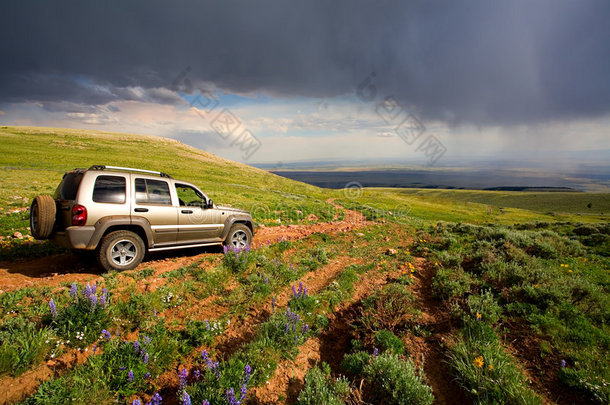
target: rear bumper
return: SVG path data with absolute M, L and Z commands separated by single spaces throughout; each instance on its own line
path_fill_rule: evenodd
M 90 241 L 95 231 L 95 226 L 74 226 L 67 228 L 63 231 L 55 233 L 51 239 L 54 244 L 71 249 L 87 249 Z

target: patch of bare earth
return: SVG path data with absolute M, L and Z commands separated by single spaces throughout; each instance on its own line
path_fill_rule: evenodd
M 416 365 L 423 368 L 427 381 L 432 388 L 435 398 L 435 404 L 467 404 L 472 402 L 454 381 L 451 371 L 446 361 L 445 345 L 447 344 L 446 338 L 452 330 L 448 308 L 442 305 L 441 301 L 434 296 L 431 287 L 432 280 L 436 273 L 436 268 L 422 258 L 415 258 L 415 265 L 416 269 L 415 282 L 410 289 L 416 297 L 421 311 L 421 316 L 418 322 L 424 329 L 430 332 L 430 336 L 417 336 L 408 333 L 403 340 Z

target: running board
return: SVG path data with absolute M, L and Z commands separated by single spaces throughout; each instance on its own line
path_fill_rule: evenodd
M 152 252 L 170 250 L 188 248 L 202 247 L 218 245 L 222 245 L 222 242 L 213 242 L 211 243 L 206 243 L 187 245 L 177 245 L 165 247 L 153 248 L 148 249 L 148 252 Z

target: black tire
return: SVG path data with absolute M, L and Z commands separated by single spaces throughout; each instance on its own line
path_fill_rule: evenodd
M 98 263 L 105 271 L 115 270 L 120 271 L 133 269 L 141 263 L 144 257 L 145 251 L 145 246 L 143 241 L 140 236 L 135 233 L 130 231 L 121 230 L 112 232 L 104 236 L 98 246 L 96 253 Z
M 55 224 L 56 216 L 56 205 L 54 199 L 48 195 L 39 195 L 33 199 L 30 209 L 30 229 L 33 237 L 40 240 L 47 239 L 51 236 Z
M 230 229 L 229 233 L 224 241 L 224 245 L 233 245 L 234 247 L 238 247 L 243 248 L 246 243 L 249 247 L 252 242 L 252 233 L 250 229 L 246 225 L 238 223 L 233 225 Z

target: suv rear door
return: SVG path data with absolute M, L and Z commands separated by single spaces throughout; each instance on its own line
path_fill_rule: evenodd
M 178 219 L 177 208 L 173 205 L 170 190 L 170 183 L 164 179 L 160 178 L 150 178 L 146 176 L 131 174 L 134 191 L 133 208 L 131 213 L 132 217 L 137 216 L 146 218 L 151 226 L 155 247 L 175 244 L 177 240 L 178 228 Z

